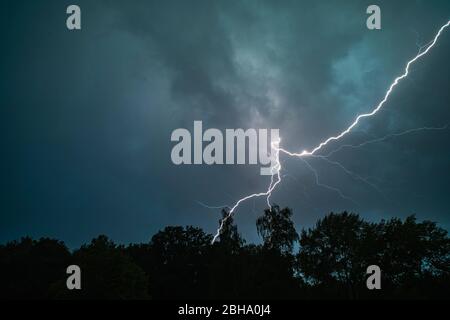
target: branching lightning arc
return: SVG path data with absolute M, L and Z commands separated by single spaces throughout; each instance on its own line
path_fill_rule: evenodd
M 229 210 L 226 216 L 222 219 L 215 235 L 212 241 L 213 244 L 220 235 L 225 223 L 234 213 L 239 206 L 247 200 L 259 197 L 266 197 L 267 203 L 270 209 L 270 198 L 272 193 L 281 182 L 283 177 L 279 174 L 282 169 L 280 161 L 280 153 L 293 157 L 301 158 L 314 173 L 316 178 L 316 181 L 319 185 L 317 173 L 304 158 L 311 157 L 317 157 L 316 153 L 326 146 L 330 143 L 341 139 L 349 133 L 358 125 L 361 119 L 375 116 L 383 107 L 400 81 L 409 75 L 411 65 L 429 52 L 435 45 L 439 38 L 446 28 L 450 26 L 450 20 L 438 30 L 432 41 L 420 49 L 418 54 L 413 58 L 407 62 L 404 72 L 400 76 L 396 77 L 386 92 L 383 99 L 373 108 L 371 112 L 358 115 L 352 123 L 344 130 L 336 136 L 332 136 L 320 143 L 314 148 L 310 150 L 304 150 L 298 153 L 289 151 L 280 147 L 281 139 L 272 142 L 271 147 L 276 160 L 271 169 L 271 178 L 270 183 L 266 191 L 258 193 L 253 193 L 238 200 Z M 319 157 L 323 158 L 327 158 L 330 154 Z M 376 141 L 372 140 L 358 146 Z M 345 147 L 344 146 L 332 152 L 333 153 Z M 335 191 L 340 192 L 337 188 Z M 380 141 L 379 138 L 375 140 Z M 412 132 L 417 130 L 413 129 Z M 385 137 L 381 139 L 387 139 Z

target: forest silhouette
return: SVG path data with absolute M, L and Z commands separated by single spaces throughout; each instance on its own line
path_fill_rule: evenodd
M 261 244 L 246 244 L 232 218 L 226 220 L 217 242 L 210 244 L 213 236 L 196 227 L 168 226 L 151 237 L 148 243 L 124 245 L 115 245 L 108 237 L 101 235 L 76 250 L 70 250 L 59 240 L 44 238 L 37 240 L 26 237 L 0 246 L 0 299 L 259 299 L 445 299 L 450 297 L 450 241 L 447 231 L 430 221 L 418 222 L 413 215 L 403 220 L 396 218 L 376 223 L 364 221 L 359 215 L 345 212 L 331 213 L 316 222 L 314 227 L 297 232 L 291 219 L 293 210 L 276 206 L 266 210 L 256 221 L 257 231 L 262 240 Z M 68 290 L 66 286 L 66 268 L 73 264 L 80 266 L 82 273 L 82 290 Z M 381 269 L 381 290 L 368 290 L 366 283 L 368 275 L 366 271 L 369 265 L 378 265 Z

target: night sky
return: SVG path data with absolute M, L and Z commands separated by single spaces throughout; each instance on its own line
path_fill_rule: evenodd
M 450 1 L 442 1 L 237 1 L 140 1 L 47 1 L 3 0 L 0 4 L 0 99 L 1 115 L 0 244 L 27 235 L 56 237 L 75 247 L 102 233 L 120 243 L 147 242 L 154 233 L 168 225 L 195 225 L 213 234 L 220 218 L 220 210 L 204 208 L 199 202 L 214 206 L 231 205 L 244 195 L 266 190 L 270 177 L 259 176 L 259 165 L 175 166 L 170 160 L 172 130 L 183 127 L 192 130 L 194 120 L 202 120 L 205 128 L 279 128 L 284 147 L 294 151 L 310 148 L 347 127 L 358 113 L 369 111 L 381 100 L 394 78 L 402 73 L 405 65 L 450 17 Z M 314 176 L 302 161 L 281 156 L 284 179 L 272 198 L 274 203 L 292 208 L 297 229 L 310 226 L 331 211 L 349 210 L 373 221 L 416 214 L 418 218 L 436 221 L 444 228 L 450 229 L 449 195 L 450 191 L 450 129 L 421 131 L 354 149 L 343 149 L 331 158 L 366 180 L 370 185 L 319 158 L 309 162 L 318 172 L 321 183 L 338 188 L 354 201 L 344 199 L 335 191 L 315 185 Z M 433 49 L 412 67 L 410 76 L 400 84 L 377 117 L 365 120 L 347 137 L 323 151 L 331 151 L 343 144 L 354 144 L 419 127 L 442 127 L 450 122 L 450 30 L 446 30 Z M 255 221 L 266 207 L 264 198 L 245 203 L 237 212 L 236 219 L 240 232 L 249 241 L 257 241 Z M 82 31 L 69 31 L 66 27 L 66 7 L 71 4 L 80 5 L 82 12 Z M 382 30 L 368 30 L 366 9 L 372 3 L 381 7 Z

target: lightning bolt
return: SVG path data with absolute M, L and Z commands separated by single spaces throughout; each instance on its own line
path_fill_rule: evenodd
M 433 40 L 426 45 L 420 48 L 418 53 L 415 57 L 408 61 L 403 73 L 400 76 L 396 77 L 386 92 L 383 99 L 373 108 L 371 112 L 358 115 L 352 123 L 347 128 L 337 135 L 328 138 L 311 150 L 304 150 L 298 153 L 288 151 L 280 147 L 281 139 L 271 143 L 271 148 L 275 153 L 275 164 L 271 169 L 271 179 L 267 191 L 264 192 L 251 194 L 240 199 L 231 208 L 226 216 L 222 219 L 215 235 L 212 241 L 213 244 L 220 235 L 224 225 L 227 220 L 232 217 L 236 209 L 244 202 L 251 199 L 265 196 L 267 204 L 270 209 L 270 198 L 273 192 L 280 183 L 282 179 L 280 172 L 282 168 L 280 160 L 280 152 L 290 156 L 300 158 L 315 175 L 317 185 L 326 187 L 337 192 L 343 198 L 354 202 L 352 199 L 344 195 L 339 189 L 321 184 L 319 181 L 317 172 L 304 158 L 313 156 L 324 147 L 328 145 L 330 142 L 340 140 L 349 133 L 358 125 L 361 119 L 372 117 L 378 113 L 383 107 L 400 81 L 408 76 L 410 71 L 410 67 L 418 60 L 429 52 L 434 47 L 444 30 L 450 26 L 450 19 L 447 23 L 440 27 Z
M 446 124 L 446 125 L 439 127 L 424 127 L 409 129 L 405 131 L 396 133 L 392 133 L 376 139 L 366 141 L 359 144 L 354 145 L 348 144 L 342 145 L 338 148 L 330 152 L 326 155 L 321 157 L 328 158 L 334 154 L 342 150 L 342 149 L 349 148 L 355 149 L 363 147 L 367 145 L 380 142 L 385 141 L 391 138 L 405 135 L 422 131 L 429 131 L 444 130 L 448 129 L 450 124 Z
M 326 156 L 315 155 L 312 157 L 315 157 L 325 161 L 330 164 L 338 167 L 348 175 L 354 179 L 362 182 L 370 187 L 376 191 L 380 194 L 385 198 L 387 199 L 386 195 L 375 185 L 356 173 L 351 171 L 344 166 L 340 162 L 331 160 Z
M 275 164 L 271 168 L 271 179 L 270 184 L 266 192 L 256 193 L 247 196 L 237 201 L 233 207 L 229 210 L 227 215 L 222 219 L 215 235 L 212 240 L 212 243 L 214 243 L 220 235 L 221 232 L 225 223 L 229 218 L 233 216 L 235 210 L 239 207 L 241 203 L 247 200 L 254 198 L 265 196 L 267 202 L 270 208 L 270 197 L 273 191 L 282 180 L 280 173 L 281 169 L 281 164 L 279 158 L 279 153 L 280 149 L 279 146 L 281 139 L 277 141 L 273 141 L 271 144 L 271 149 L 275 151 L 275 160 L 276 158 Z
M 354 204 L 358 205 L 358 203 L 353 200 L 353 199 L 346 195 L 339 189 L 335 187 L 325 184 L 321 183 L 319 180 L 319 175 L 316 169 L 314 169 L 311 165 L 306 159 L 302 158 L 300 158 L 306 165 L 308 169 L 312 172 L 315 178 L 315 182 L 317 186 L 325 188 L 335 192 L 342 198 L 349 201 L 354 203 Z

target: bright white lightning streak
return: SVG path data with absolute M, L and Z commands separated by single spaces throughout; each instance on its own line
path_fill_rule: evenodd
M 336 136 L 333 136 L 320 143 L 320 144 L 311 151 L 304 150 L 300 153 L 292 153 L 282 149 L 280 150 L 292 156 L 304 156 L 313 155 L 325 146 L 330 142 L 335 140 L 339 140 L 347 134 L 359 123 L 360 119 L 373 116 L 380 110 L 388 99 L 392 92 L 394 88 L 398 85 L 399 81 L 407 77 L 409 73 L 410 66 L 419 59 L 423 56 L 428 53 L 430 49 L 434 46 L 442 33 L 450 24 L 450 19 L 446 24 L 441 27 L 431 43 L 429 45 L 424 51 L 420 52 L 412 59 L 408 62 L 402 75 L 397 77 L 392 84 L 391 84 L 382 101 L 369 113 L 359 115 L 349 127 Z
M 267 202 L 270 208 L 270 196 L 277 186 L 281 181 L 281 176 L 280 174 L 281 166 L 279 158 L 280 151 L 290 156 L 302 158 L 315 155 L 315 153 L 333 141 L 339 140 L 352 131 L 353 128 L 358 125 L 360 120 L 364 118 L 371 117 L 378 113 L 382 108 L 390 96 L 394 89 L 402 79 L 406 78 L 409 74 L 410 66 L 426 54 L 434 47 L 442 33 L 446 28 L 450 26 L 450 20 L 439 29 L 434 38 L 424 50 L 419 50 L 419 52 L 414 58 L 407 62 L 405 69 L 403 74 L 394 79 L 393 83 L 391 84 L 384 97 L 372 111 L 368 113 L 358 115 L 351 125 L 339 134 L 328 138 L 310 151 L 304 150 L 299 153 L 294 153 L 279 147 L 280 141 L 273 142 L 271 146 L 275 153 L 276 164 L 272 168 L 271 182 L 266 192 L 256 193 L 247 196 L 238 200 L 225 217 L 221 221 L 220 225 L 212 241 L 213 244 L 220 235 L 222 229 L 227 219 L 231 217 L 236 209 L 239 207 L 242 202 L 257 197 L 266 196 Z M 313 172 L 318 173 L 306 162 L 305 162 Z M 274 176 L 276 176 L 276 180 L 274 180 Z
M 231 208 L 226 216 L 221 220 L 220 225 L 212 241 L 213 244 L 220 235 L 222 229 L 227 219 L 228 219 L 233 215 L 234 211 L 238 208 L 241 203 L 249 199 L 263 196 L 267 196 L 267 203 L 270 205 L 269 199 L 273 190 L 274 190 L 281 181 L 281 177 L 280 172 L 281 168 L 281 164 L 279 160 L 279 149 L 280 151 L 279 145 L 282 140 L 278 140 L 271 143 L 271 147 L 275 152 L 275 157 L 276 161 L 275 165 L 271 169 L 271 181 L 269 186 L 266 192 L 256 193 L 247 196 L 237 201 L 235 205 Z M 276 180 L 273 178 L 276 177 Z

